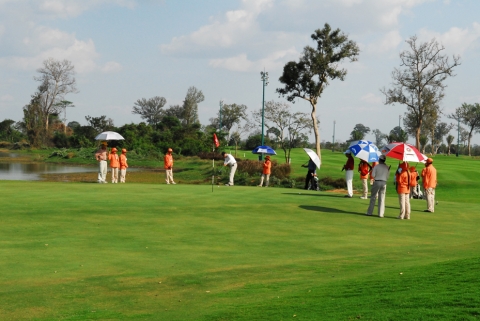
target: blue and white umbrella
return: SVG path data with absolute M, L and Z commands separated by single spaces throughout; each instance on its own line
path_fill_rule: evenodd
M 276 152 L 269 146 L 258 146 L 251 152 L 254 154 L 263 154 L 272 155 L 276 155 Z
M 360 141 L 355 141 L 351 143 L 348 149 L 351 151 L 354 156 L 363 160 L 367 162 L 376 162 L 379 160 L 379 156 L 382 155 L 377 146 L 370 141 L 364 140 L 358 140 Z

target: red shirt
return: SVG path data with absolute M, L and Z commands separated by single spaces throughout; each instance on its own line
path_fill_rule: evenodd
M 346 170 L 353 170 L 354 168 L 354 160 L 352 156 L 350 154 L 350 157 L 349 155 L 346 163 L 344 167 L 345 169 Z

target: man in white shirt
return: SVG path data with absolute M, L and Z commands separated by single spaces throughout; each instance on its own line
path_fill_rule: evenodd
M 224 166 L 230 166 L 230 172 L 229 179 L 229 183 L 225 184 L 227 186 L 233 186 L 234 184 L 234 177 L 237 167 L 237 163 L 235 159 L 232 155 L 225 152 L 222 152 L 222 156 L 224 157 Z
M 371 216 L 374 208 L 377 197 L 378 195 L 378 216 L 383 219 L 384 215 L 385 207 L 385 202 L 386 184 L 388 180 L 390 173 L 390 168 L 385 164 L 386 158 L 383 154 L 379 158 L 379 164 L 374 167 L 371 173 L 372 178 L 374 178 L 374 182 L 371 191 L 371 197 L 369 206 L 366 215 Z

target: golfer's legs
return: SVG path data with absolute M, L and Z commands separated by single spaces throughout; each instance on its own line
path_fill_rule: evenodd
M 235 163 L 235 164 L 231 166 L 230 171 L 229 181 L 229 185 L 234 185 L 234 177 L 237 167 L 237 163 Z
M 121 169 L 120 172 L 120 183 L 125 183 L 126 171 L 126 169 Z
M 173 176 L 173 169 L 166 169 L 165 172 L 166 176 L 166 180 L 167 184 L 170 184 L 170 182 L 174 183 Z
M 375 204 L 377 198 L 377 194 L 380 186 L 380 182 L 374 182 L 374 183 L 371 190 L 371 194 L 370 203 L 367 212 L 368 215 L 372 215 Z
M 425 191 L 427 203 L 427 208 L 430 212 L 434 212 L 434 208 L 435 200 L 434 201 L 435 193 L 435 189 L 433 188 L 429 188 L 425 190 Z
M 346 174 L 346 181 L 348 194 L 349 196 L 353 196 L 353 170 L 347 170 L 345 176 Z
M 118 181 L 118 168 L 113 168 L 111 169 L 112 173 L 112 183 L 117 183 Z
M 265 177 L 266 175 L 266 182 L 265 186 L 268 187 L 269 183 L 269 180 L 270 174 L 266 174 Z
M 264 185 L 263 184 L 264 179 L 265 175 L 266 174 L 262 174 L 261 177 L 261 179 L 259 185 L 260 186 Z
M 411 214 L 410 201 L 409 194 L 404 194 L 405 196 L 405 218 L 408 219 L 409 219 Z
M 368 184 L 367 179 L 361 179 L 363 188 L 363 193 L 362 197 L 367 198 L 368 194 Z
M 380 187 L 378 191 L 378 216 L 380 217 L 384 217 L 385 205 L 386 184 L 386 182 L 378 182 L 380 183 Z
M 106 182 L 107 172 L 107 162 L 105 161 L 100 161 L 99 164 L 99 175 L 98 177 L 99 181 Z
M 400 211 L 399 218 L 404 219 L 406 214 L 406 203 L 405 196 L 409 194 L 398 194 L 399 203 L 400 207 Z

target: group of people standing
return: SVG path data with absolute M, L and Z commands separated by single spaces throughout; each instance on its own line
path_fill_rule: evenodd
M 99 150 L 95 153 L 95 157 L 99 165 L 98 180 L 97 178 L 98 183 L 107 183 L 107 160 L 110 161 L 110 166 L 112 175 L 111 180 L 112 183 L 118 183 L 120 172 L 120 183 L 125 183 L 126 175 L 126 170 L 128 166 L 126 154 L 127 152 L 126 148 L 121 150 L 121 155 L 117 155 L 117 148 L 113 147 L 109 153 L 107 147 L 107 143 L 103 141 Z
M 411 214 L 410 203 L 410 199 L 414 197 L 421 176 L 425 193 L 425 197 L 427 202 L 427 209 L 424 211 L 434 213 L 435 197 L 435 190 L 437 183 L 437 179 L 436 170 L 433 165 L 433 159 L 429 158 L 425 161 L 425 166 L 420 176 L 414 166 L 409 167 L 408 162 L 401 162 L 395 174 L 395 180 L 394 182 L 399 199 L 400 211 L 398 219 L 410 219 Z M 384 217 L 386 188 L 390 173 L 390 166 L 386 166 L 386 156 L 380 155 L 378 164 L 375 162 L 371 165 L 361 159 L 358 169 L 363 189 L 361 199 L 367 199 L 368 195 L 368 178 L 372 184 L 370 202 L 366 215 L 371 216 L 378 197 L 378 217 Z M 345 152 L 347 161 L 343 168 L 346 172 L 345 176 L 348 194 L 344 197 L 353 197 L 353 178 L 354 160 L 350 150 Z

